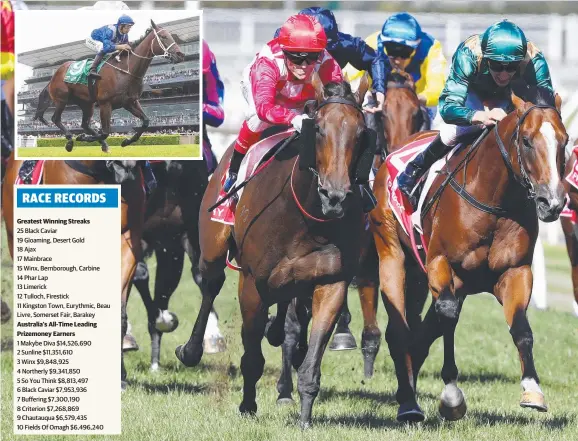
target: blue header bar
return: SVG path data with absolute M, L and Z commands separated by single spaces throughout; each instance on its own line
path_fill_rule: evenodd
M 117 208 L 119 205 L 119 188 L 115 187 L 108 188 L 98 187 L 92 188 L 89 186 L 57 188 L 45 188 L 39 186 L 37 187 L 26 187 L 16 188 L 16 202 L 18 208 Z

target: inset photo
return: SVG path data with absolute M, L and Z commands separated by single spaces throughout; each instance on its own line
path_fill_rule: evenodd
M 117 159 L 132 158 L 155 159 L 201 159 L 200 138 L 200 73 L 201 11 L 191 10 L 20 10 L 15 13 L 16 27 L 16 159 Z

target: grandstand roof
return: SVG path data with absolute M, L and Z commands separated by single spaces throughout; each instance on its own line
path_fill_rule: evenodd
M 72 42 L 35 50 L 18 54 L 18 63 L 24 64 L 33 68 L 37 68 L 52 65 L 63 60 L 76 60 L 85 58 L 90 56 L 94 56 L 94 52 L 87 48 L 84 40 Z M 180 20 L 172 21 L 164 23 L 157 23 L 157 25 L 168 30 L 173 34 L 175 34 L 184 42 L 189 42 L 199 38 L 199 17 L 193 17 Z

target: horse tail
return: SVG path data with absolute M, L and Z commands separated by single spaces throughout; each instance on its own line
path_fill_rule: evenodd
M 42 91 L 39 96 L 38 104 L 36 112 L 33 120 L 39 120 L 46 125 L 50 125 L 45 119 L 43 115 L 48 108 L 52 104 L 52 100 L 49 93 L 48 88 L 48 84 Z

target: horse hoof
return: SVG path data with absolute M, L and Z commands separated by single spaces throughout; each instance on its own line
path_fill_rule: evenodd
M 122 348 L 123 352 L 138 351 L 139 347 L 137 343 L 135 337 L 130 334 L 126 334 L 123 339 L 123 344 Z
M 408 403 L 404 403 L 399 406 L 397 417 L 397 421 L 402 422 L 420 422 L 424 421 L 425 417 L 424 413 L 416 402 L 410 402 Z
M 125 147 L 130 144 L 130 139 L 126 138 L 121 142 L 121 147 Z
M 70 141 L 66 144 L 65 148 L 67 152 L 71 152 L 73 149 L 73 143 L 74 142 Z
M 110 151 L 109 146 L 108 148 L 108 144 L 107 146 L 102 146 L 101 148 L 102 152 L 107 153 L 111 152 Z
M 290 397 L 283 397 L 277 399 L 277 405 L 280 406 L 291 406 L 295 404 L 295 401 Z
M 11 311 L 8 305 L 3 301 L 2 300 L 1 307 L 1 313 L 0 320 L 1 324 L 3 324 L 9 321 L 11 317 Z
M 299 422 L 299 426 L 301 429 L 302 430 L 307 430 L 311 428 L 311 422 L 309 421 L 304 421 L 300 420 Z
M 226 346 L 225 339 L 219 335 L 215 335 L 217 336 L 206 337 L 203 342 L 203 349 L 204 353 L 210 354 L 214 354 L 218 353 L 225 352 Z
M 121 381 L 121 392 L 125 392 L 127 388 L 128 384 L 126 381 Z
M 333 351 L 352 350 L 357 349 L 357 347 L 355 339 L 351 333 L 338 333 L 335 334 L 331 343 L 329 349 Z
M 150 367 L 150 372 L 153 373 L 159 372 L 160 368 L 160 366 L 159 364 L 155 362 L 156 363 L 152 363 Z
M 465 416 L 467 409 L 465 398 L 461 389 L 454 383 L 448 383 L 445 387 L 441 395 L 438 411 L 442 419 L 449 421 L 455 421 L 459 420 Z
M 181 363 L 187 367 L 193 367 L 199 364 L 201 360 L 203 353 L 202 347 L 200 353 L 195 356 L 188 358 L 185 357 L 184 351 L 185 345 L 179 345 L 175 350 L 175 354 L 177 358 L 181 361 Z
M 538 392 L 532 391 L 526 391 L 522 393 L 522 398 L 520 404 L 521 407 L 534 409 L 540 412 L 547 412 L 548 408 L 546 404 L 544 395 Z
M 239 410 L 241 414 L 245 415 L 252 416 L 256 415 L 257 410 L 257 406 L 256 402 L 250 403 L 248 403 L 242 402 L 239 407 Z
M 178 326 L 179 323 L 178 318 L 175 314 L 167 310 L 162 310 L 159 314 L 155 322 L 155 327 L 157 331 L 165 333 L 169 333 L 174 331 Z
M 265 335 L 270 345 L 274 347 L 280 347 L 284 340 L 284 329 L 279 329 L 278 327 L 274 327 L 275 319 L 276 321 L 276 316 L 271 316 L 268 321 L 266 325 L 265 331 Z

